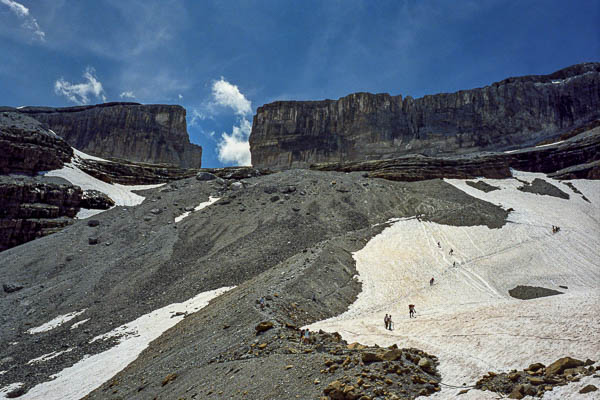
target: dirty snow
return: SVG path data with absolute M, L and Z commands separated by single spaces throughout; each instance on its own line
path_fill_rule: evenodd
M 81 321 L 79 321 L 73 324 L 70 328 L 70 330 L 73 330 L 79 327 L 90 320 L 90 318 L 88 318 Z
M 343 315 L 309 325 L 311 329 L 339 332 L 347 341 L 384 346 L 416 347 L 439 357 L 443 382 L 452 385 L 471 385 L 486 372 L 522 369 L 535 362 L 550 363 L 563 356 L 600 360 L 600 181 L 575 180 L 571 181 L 592 203 L 586 202 L 573 194 L 569 200 L 523 192 L 516 189 L 523 184 L 515 179 L 480 179 L 502 189 L 486 193 L 467 185 L 464 180 L 445 180 L 472 196 L 515 210 L 510 213 L 507 224 L 500 229 L 490 229 L 484 226 L 458 227 L 410 219 L 398 220 L 368 242 L 364 248 L 353 254 L 363 291 Z M 507 291 L 518 285 L 540 286 L 560 291 L 566 294 L 524 301 L 511 298 Z M 572 398 L 593 398 L 578 394 L 578 385 L 569 385 L 546 395 L 545 399 Z M 564 185 L 541 174 L 512 171 L 515 178 L 531 182 L 536 176 L 564 189 Z M 498 398 L 497 394 L 470 390 L 462 399 Z M 442 386 L 443 390 L 432 397 L 438 399 L 453 398 L 459 390 Z M 386 331 L 382 323 L 385 312 L 393 315 L 395 331 Z M 416 304 L 417 318 L 408 319 L 408 304 Z M 561 232 L 552 235 L 551 225 L 561 226 Z M 435 277 L 435 285 L 429 286 L 430 277 Z
M 27 362 L 28 365 L 36 363 L 44 362 L 50 360 L 59 356 L 66 353 L 70 352 L 75 349 L 73 348 L 68 348 L 68 349 L 61 351 L 57 351 L 42 355 L 42 356 L 32 359 Z
M 53 380 L 37 385 L 19 399 L 72 400 L 80 399 L 104 383 L 136 359 L 141 352 L 154 340 L 183 319 L 185 313 L 193 313 L 206 306 L 213 299 L 234 287 L 224 287 L 218 289 L 201 293 L 185 302 L 172 304 L 142 316 L 136 320 L 116 328 L 108 333 L 95 337 L 91 342 L 117 337 L 119 343 L 110 349 L 98 354 L 85 357 L 77 363 L 53 376 Z
M 72 312 L 64 315 L 60 315 L 53 319 L 37 327 L 29 329 L 26 333 L 33 334 L 44 332 L 48 331 L 57 327 L 63 324 L 84 313 L 87 309 L 82 309 L 84 310 Z
M 219 200 L 220 200 L 220 198 L 211 196 L 209 196 L 209 200 L 205 202 L 201 203 L 196 207 L 195 206 L 194 211 L 199 211 L 209 206 Z M 182 214 L 176 217 L 174 221 L 175 223 L 179 222 L 185 218 L 190 215 L 191 211 L 187 211 Z

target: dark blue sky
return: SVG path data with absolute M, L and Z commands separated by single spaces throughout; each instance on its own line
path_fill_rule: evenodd
M 356 91 L 380 92 L 417 96 L 483 86 L 510 76 L 548 73 L 576 63 L 600 60 L 600 2 L 596 1 L 327 1 L 226 1 L 122 0 L 66 1 L 0 0 L 0 105 L 39 105 L 60 106 L 121 100 L 155 103 L 181 104 L 187 109 L 190 139 L 204 147 L 203 165 L 209 167 L 236 164 L 246 161 L 248 125 L 258 105 L 280 99 L 335 99 Z

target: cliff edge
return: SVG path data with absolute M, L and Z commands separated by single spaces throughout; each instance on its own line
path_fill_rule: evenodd
M 388 159 L 410 154 L 433 156 L 455 155 L 481 151 L 501 151 L 533 145 L 543 140 L 554 138 L 565 132 L 600 118 L 600 63 L 585 63 L 572 66 L 548 75 L 526 76 L 508 79 L 480 88 L 414 98 L 381 94 L 357 93 L 335 100 L 311 101 L 278 101 L 260 107 L 254 117 L 250 141 L 253 166 L 261 168 L 280 168 L 307 167 L 312 163 L 361 161 Z
M 61 108 L 39 107 L 26 107 L 14 110 L 27 115 L 45 124 L 75 148 L 89 154 L 106 158 L 116 158 L 139 162 L 171 164 L 185 168 L 201 168 L 202 147 L 190 143 L 186 125 L 186 112 L 183 107 L 176 105 L 144 105 L 136 103 L 106 103 L 104 104 Z

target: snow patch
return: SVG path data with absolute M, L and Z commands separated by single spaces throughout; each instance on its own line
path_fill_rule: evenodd
M 36 363 L 44 362 L 50 360 L 59 356 L 66 353 L 70 352 L 75 349 L 73 348 L 68 348 L 68 349 L 61 351 L 57 351 L 42 355 L 42 356 L 30 360 L 26 363 L 29 365 Z
M 364 248 L 353 254 L 362 287 L 356 301 L 341 315 L 307 326 L 312 330 L 338 331 L 347 342 L 357 341 L 368 345 L 415 347 L 439 357 L 443 382 L 452 385 L 472 384 L 485 373 L 522 369 L 535 362 L 550 363 L 563 356 L 600 359 L 600 232 L 600 181 L 572 180 L 573 185 L 590 199 L 598 199 L 590 204 L 575 196 L 568 200 L 524 192 L 516 189 L 523 183 L 512 178 L 502 180 L 486 179 L 482 181 L 501 189 L 486 193 L 466 184 L 466 179 L 445 181 L 472 196 L 513 210 L 502 229 L 490 229 L 484 226 L 458 227 L 411 219 L 398 220 L 369 241 Z M 518 285 L 540 286 L 564 292 L 560 295 L 524 301 L 511 298 L 507 291 Z M 541 178 L 555 185 L 560 184 L 542 174 L 513 171 L 514 177 L 529 182 Z M 496 393 L 470 391 L 464 399 L 498 398 Z M 385 313 L 394 315 L 395 331 L 386 331 L 382 321 Z M 437 399 L 454 398 L 457 390 L 445 388 L 433 397 Z M 409 319 L 408 304 L 416 304 L 417 318 Z M 560 399 L 556 388 L 544 398 Z M 561 226 L 561 232 L 552 235 L 551 225 Z M 575 389 L 571 385 L 560 390 L 571 394 Z M 435 277 L 435 285 L 429 286 L 430 277 Z
M 82 159 L 86 159 L 99 161 L 112 163 L 113 161 L 108 160 L 98 157 L 90 155 L 87 154 L 74 148 L 72 148 L 75 155 Z
M 16 382 L 8 385 L 4 387 L 0 388 L 0 399 L 4 399 L 8 398 L 7 394 L 23 386 L 25 384 L 20 382 Z
M 109 196 L 114 201 L 116 206 L 134 206 L 142 203 L 145 198 L 132 192 L 135 190 L 143 190 L 156 188 L 165 184 L 143 185 L 132 185 L 110 184 L 93 177 L 78 168 L 76 160 L 66 164 L 60 169 L 46 172 L 42 175 L 53 177 L 59 177 L 65 179 L 74 185 L 80 186 L 82 190 L 97 190 Z M 87 211 L 79 211 L 84 219 L 86 215 L 90 216 Z M 94 156 L 86 156 L 90 158 Z
M 183 319 L 185 313 L 193 313 L 204 307 L 213 299 L 234 287 L 224 287 L 218 289 L 201 293 L 185 302 L 171 304 L 142 316 L 107 333 L 93 338 L 91 342 L 117 337 L 119 343 L 107 351 L 91 356 L 87 356 L 72 366 L 52 376 L 53 380 L 37 385 L 19 399 L 72 400 L 80 399 L 104 383 L 136 359 L 141 352 L 154 340 Z
M 64 315 L 60 315 L 48 322 L 37 327 L 29 329 L 26 333 L 33 334 L 44 332 L 51 330 L 63 324 L 84 313 L 87 309 L 82 309 L 84 310 L 72 312 Z
M 81 321 L 79 321 L 73 324 L 70 328 L 70 330 L 73 330 L 79 327 L 90 320 L 90 318 L 88 318 Z
M 535 146 L 536 148 L 540 148 L 554 145 L 559 144 L 564 142 L 564 140 L 560 140 L 562 141 L 553 142 L 553 143 L 546 144 Z
M 217 197 L 210 196 L 208 201 L 201 203 L 196 207 L 195 206 L 194 211 L 199 211 L 209 206 L 219 200 L 221 199 Z M 176 217 L 175 219 L 175 223 L 179 222 L 185 218 L 190 215 L 191 212 L 187 211 L 182 214 Z

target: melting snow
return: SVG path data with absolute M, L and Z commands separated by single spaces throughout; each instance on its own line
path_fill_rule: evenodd
M 365 247 L 353 255 L 363 290 L 345 314 L 308 326 L 315 330 L 337 331 L 349 342 L 419 348 L 439 357 L 443 382 L 452 385 L 472 384 L 488 371 L 522 369 L 535 362 L 550 363 L 563 356 L 598 360 L 600 356 L 600 234 L 600 181 L 575 180 L 571 182 L 592 201 L 588 204 L 577 195 L 568 200 L 518 191 L 521 182 L 515 179 L 498 180 L 480 179 L 501 189 L 486 193 L 467 185 L 464 180 L 445 180 L 450 184 L 477 198 L 515 210 L 509 214 L 508 221 L 501 229 L 490 229 L 484 226 L 458 227 L 410 219 L 399 220 L 369 241 Z M 518 285 L 542 286 L 560 291 L 566 294 L 524 301 L 511 298 L 507 291 Z M 578 395 L 579 385 L 570 385 L 545 394 L 546 400 Z M 560 182 L 548 179 L 546 175 L 513 171 L 515 177 L 529 182 L 538 177 L 563 188 Z M 497 398 L 497 394 L 471 390 L 464 399 Z M 382 323 L 385 312 L 393 315 L 395 331 L 386 331 Z M 458 390 L 445 387 L 432 398 L 454 398 Z M 408 304 L 416 304 L 417 318 L 408 319 Z M 552 235 L 551 225 L 561 226 L 561 232 Z M 430 277 L 435 277 L 435 285 L 429 286 Z
M 80 187 L 84 190 L 96 190 L 106 194 L 114 201 L 116 206 L 134 206 L 142 203 L 145 198 L 132 192 L 135 190 L 144 190 L 159 187 L 165 184 L 143 185 L 132 185 L 110 184 L 100 180 L 82 171 L 78 166 L 78 159 L 89 159 L 109 162 L 111 161 L 88 155 L 80 151 L 73 148 L 75 155 L 71 163 L 67 163 L 61 169 L 49 171 L 43 174 L 46 176 L 64 178 L 72 184 Z M 94 210 L 82 209 L 77 215 L 78 218 L 87 218 L 97 214 L 105 210 Z
M 29 360 L 27 363 L 28 365 L 36 363 L 44 362 L 50 360 L 59 356 L 66 353 L 70 352 L 75 348 L 68 348 L 68 349 L 61 351 L 57 351 L 46 354 L 43 355 L 34 359 Z
M 77 363 L 53 376 L 53 380 L 37 385 L 19 399 L 72 400 L 80 399 L 104 383 L 136 359 L 141 352 L 154 340 L 183 319 L 185 313 L 193 313 L 206 306 L 213 299 L 234 287 L 224 287 L 218 289 L 201 293 L 185 302 L 172 304 L 142 316 L 136 320 L 116 328 L 108 333 L 95 337 L 91 342 L 117 337 L 119 343 L 110 349 L 98 354 L 85 357 Z
M 81 321 L 79 321 L 73 324 L 70 328 L 70 330 L 76 329 L 77 328 L 90 320 L 90 318 L 88 318 Z
M 210 196 L 208 201 L 201 203 L 196 207 L 195 206 L 194 211 L 199 211 L 209 206 L 219 200 L 221 199 L 217 197 Z M 176 217 L 175 219 L 175 223 L 179 222 L 185 218 L 190 215 L 191 212 L 187 211 L 182 214 Z
M 67 314 L 58 316 L 50 321 L 44 324 L 34 328 L 29 329 L 27 332 L 30 334 L 34 334 L 51 330 L 63 324 L 84 313 L 87 309 L 82 309 L 84 310 L 69 313 Z

